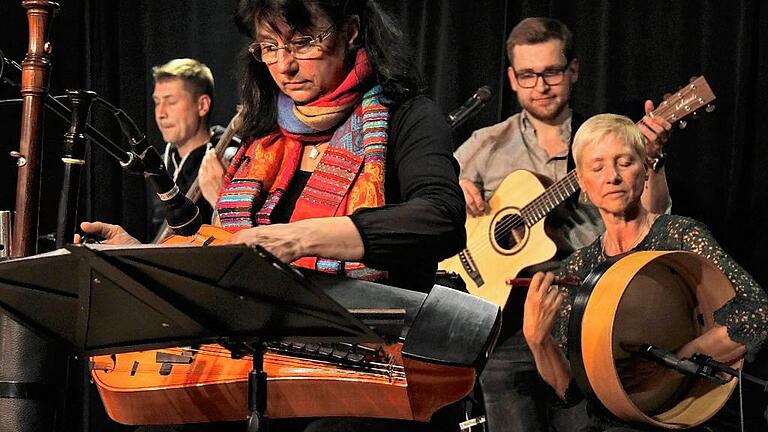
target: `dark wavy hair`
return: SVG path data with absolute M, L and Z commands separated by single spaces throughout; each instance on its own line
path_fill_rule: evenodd
M 333 24 L 340 25 L 356 14 L 360 20 L 360 30 L 357 44 L 346 54 L 350 69 L 357 49 L 365 47 L 374 74 L 385 95 L 394 105 L 425 91 L 426 87 L 416 67 L 402 32 L 392 17 L 373 0 L 241 0 L 238 5 L 235 22 L 242 33 L 254 40 L 257 25 L 266 25 L 273 29 L 277 28 L 277 23 L 284 22 L 291 28 L 304 33 L 311 29 L 317 19 L 324 19 Z M 276 99 L 278 90 L 265 64 L 254 59 L 246 49 L 241 53 L 239 74 L 242 111 L 241 135 L 245 138 L 262 135 L 274 129 L 276 122 Z

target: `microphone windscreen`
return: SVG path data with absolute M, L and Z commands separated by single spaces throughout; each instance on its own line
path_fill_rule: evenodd
M 492 95 L 490 87 L 487 85 L 483 85 L 485 86 L 480 87 L 477 92 L 476 94 L 478 99 L 483 102 L 487 102 L 491 97 Z

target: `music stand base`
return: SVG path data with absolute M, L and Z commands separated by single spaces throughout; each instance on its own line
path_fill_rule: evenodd
M 252 349 L 253 367 L 248 376 L 248 403 L 251 414 L 248 420 L 247 427 L 247 432 L 268 432 L 268 419 L 266 415 L 267 401 L 267 375 L 264 369 L 264 353 L 265 347 L 260 343 L 251 344 Z

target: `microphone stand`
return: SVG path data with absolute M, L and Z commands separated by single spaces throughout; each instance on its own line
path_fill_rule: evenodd
M 86 122 L 84 135 L 122 164 L 132 164 L 133 155 L 126 152 L 99 131 Z M 21 66 L 17 63 L 3 56 L 2 50 L 0 52 L 0 77 L 2 81 L 16 87 L 20 87 L 21 77 Z M 45 107 L 65 121 L 70 122 L 72 113 L 70 109 L 56 98 L 46 92 L 45 103 Z M 11 152 L 11 156 L 19 158 L 24 157 L 18 152 Z M 21 103 L 22 99 L 10 101 L 16 103 Z
M 735 369 L 713 359 L 710 356 L 698 353 L 696 353 L 690 357 L 689 360 L 698 365 L 704 370 L 709 370 L 711 374 L 720 372 L 739 379 L 750 381 L 759 385 L 762 386 L 763 392 L 768 393 L 768 380 L 764 380 L 743 372 L 743 371 Z
M 73 135 L 70 139 L 75 141 L 90 139 L 120 163 L 121 167 L 130 173 L 141 174 L 148 180 L 167 209 L 166 219 L 170 228 L 177 234 L 186 235 L 193 235 L 201 225 L 199 210 L 190 200 L 183 195 L 168 174 L 161 157 L 155 148 L 148 144 L 146 137 L 138 128 L 130 117 L 120 109 L 90 92 L 68 92 L 68 96 L 74 105 L 72 110 L 55 98 L 46 93 L 45 106 L 61 118 L 77 126 L 79 132 L 70 131 Z M 75 157 L 66 156 L 62 159 L 69 168 L 65 168 L 65 183 L 60 200 L 59 219 L 56 238 L 56 247 L 63 247 L 67 239 L 72 238 L 76 230 L 75 213 L 79 191 L 75 189 L 74 197 L 68 196 L 72 184 L 79 186 L 79 170 L 73 170 L 71 165 L 77 161 L 82 161 L 82 155 Z M 115 144 L 96 129 L 87 123 L 88 112 L 92 102 L 97 102 L 109 110 L 117 119 L 123 133 L 129 140 L 132 150 L 127 152 Z M 0 81 L 19 87 L 21 66 L 5 57 L 0 50 Z M 26 163 L 25 155 L 17 151 L 11 151 L 11 156 L 16 157 L 20 166 Z M 72 142 L 73 148 L 64 151 L 73 151 L 81 144 Z M 85 103 L 88 98 L 87 109 L 78 105 Z M 15 100 L 1 101 L 17 103 Z
M 694 353 L 690 358 L 679 358 L 670 352 L 650 344 L 644 344 L 637 347 L 627 345 L 622 347 L 628 351 L 634 353 L 645 359 L 653 361 L 663 366 L 677 371 L 685 375 L 703 378 L 721 385 L 729 382 L 717 374 L 720 372 L 733 377 L 750 381 L 762 386 L 764 392 L 768 393 L 768 381 L 764 380 L 730 367 L 723 363 L 716 361 L 710 356 L 699 353 Z

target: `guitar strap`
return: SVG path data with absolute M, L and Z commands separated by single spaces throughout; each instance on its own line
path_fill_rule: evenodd
M 573 157 L 573 152 L 571 151 L 575 134 L 578 129 L 584 122 L 587 119 L 574 111 L 571 117 L 571 130 L 569 148 L 567 159 L 567 171 L 568 173 L 575 169 L 575 161 Z M 570 206 L 577 206 L 580 195 L 580 191 L 567 198 L 565 205 Z
M 575 163 L 571 149 L 573 144 L 574 137 L 579 127 L 583 124 L 586 119 L 582 116 L 574 111 L 571 117 L 571 133 L 570 137 L 569 150 L 567 158 L 567 173 L 576 168 L 575 167 Z

